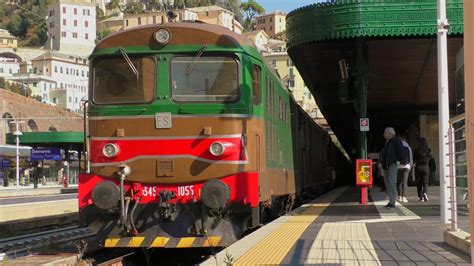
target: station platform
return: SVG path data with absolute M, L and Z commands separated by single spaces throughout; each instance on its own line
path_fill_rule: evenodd
M 365 207 L 359 204 L 360 190 L 356 188 L 342 187 L 334 190 L 296 209 L 289 214 L 281 217 L 250 234 L 201 264 L 202 265 L 262 265 L 274 264 L 297 265 L 305 264 L 352 265 L 471 265 L 470 257 L 449 246 L 443 242 L 443 233 L 449 226 L 440 222 L 439 213 L 439 187 L 431 187 L 430 202 L 419 202 L 416 193 L 416 188 L 409 186 L 408 203 L 398 204 L 394 210 L 383 207 L 387 202 L 387 195 L 378 188 L 371 188 L 369 194 L 369 202 Z M 460 224 L 466 224 L 468 217 L 459 216 Z
M 66 188 L 60 185 L 54 184 L 40 185 L 36 190 L 33 186 L 33 184 L 26 186 L 20 186 L 18 190 L 16 186 L 12 186 L 6 187 L 0 186 L 0 198 L 19 197 L 32 196 L 51 195 L 60 194 L 64 193 L 77 192 L 78 185 L 71 185 Z
M 78 214 L 78 208 L 77 193 L 63 193 L 62 188 L 60 187 L 50 187 L 34 189 L 34 188 L 23 187 L 18 190 L 16 188 L 0 189 L 0 228 L 4 228 L 4 225 L 13 225 L 26 222 L 35 223 L 39 219 L 44 219 L 52 217 L 62 217 Z

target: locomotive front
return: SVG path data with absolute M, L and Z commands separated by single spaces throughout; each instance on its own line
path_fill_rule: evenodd
M 263 161 L 262 149 L 263 121 L 258 116 L 260 106 L 252 104 L 253 97 L 251 88 L 255 75 L 250 63 L 254 58 L 248 53 L 256 53 L 249 41 L 221 27 L 196 23 L 172 23 L 161 26 L 147 26 L 112 35 L 98 45 L 91 57 L 90 96 L 87 125 L 90 172 L 80 175 L 79 194 L 80 223 L 93 229 L 105 247 L 193 247 L 226 246 L 238 239 L 246 228 L 256 223 L 252 217 L 259 205 L 259 171 Z

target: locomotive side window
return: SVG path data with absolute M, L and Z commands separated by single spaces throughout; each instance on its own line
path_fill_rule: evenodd
M 239 98 L 239 84 L 238 63 L 233 57 L 213 56 L 204 56 L 196 60 L 194 57 L 175 57 L 171 63 L 171 93 L 174 100 L 182 102 L 216 102 L 220 103 L 227 102 L 236 102 Z
M 258 105 L 262 104 L 261 103 L 261 69 L 259 66 L 255 65 L 253 65 L 252 68 L 252 92 L 253 104 Z
M 130 66 L 124 58 L 120 57 L 114 58 L 101 58 L 93 61 L 93 101 L 97 104 L 111 104 L 134 103 L 143 103 L 152 101 L 154 96 L 155 86 L 155 61 L 152 57 L 130 58 L 133 65 L 138 73 L 134 73 Z

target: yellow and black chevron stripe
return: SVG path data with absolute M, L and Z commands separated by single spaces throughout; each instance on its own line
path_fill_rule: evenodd
M 136 248 L 140 247 L 153 248 L 181 248 L 204 247 L 216 247 L 225 246 L 220 236 L 196 237 L 173 238 L 165 237 L 155 237 L 138 236 L 134 237 L 113 237 L 105 239 L 104 247 L 109 248 L 123 247 Z

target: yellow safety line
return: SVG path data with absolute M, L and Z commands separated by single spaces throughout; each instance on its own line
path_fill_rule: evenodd
M 156 237 L 150 247 L 165 247 L 167 243 L 170 239 L 165 237 Z
M 290 219 L 284 224 L 268 235 L 251 249 L 242 255 L 235 263 L 235 265 L 250 265 L 273 264 L 280 264 L 287 254 L 309 225 L 311 225 L 326 208 L 347 188 L 340 188 L 327 195 L 324 196 L 315 203 L 310 205 L 303 211 Z
M 185 248 L 192 247 L 194 240 L 195 242 L 196 237 L 183 237 L 185 238 L 181 238 L 176 247 L 179 248 Z
M 104 247 L 105 246 L 107 248 L 115 247 L 118 243 L 120 240 L 120 238 L 107 238 L 105 241 Z

